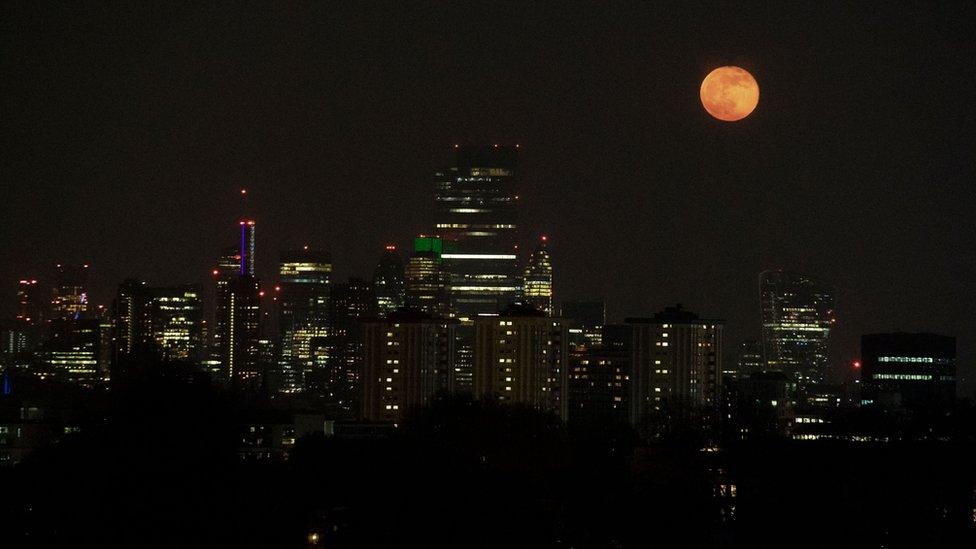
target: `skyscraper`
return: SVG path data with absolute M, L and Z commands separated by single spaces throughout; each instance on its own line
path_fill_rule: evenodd
M 760 291 L 762 322 L 762 338 L 763 354 L 767 369 L 783 371 L 801 390 L 807 386 L 824 382 L 828 361 L 828 337 L 834 321 L 834 290 L 822 282 L 802 274 L 776 270 L 770 270 L 760 274 Z
M 236 279 L 240 274 L 241 257 L 240 248 L 236 246 L 225 248 L 218 259 L 217 264 L 212 273 L 214 282 L 213 291 L 213 313 L 211 325 L 211 340 L 210 345 L 211 353 L 216 360 L 221 360 L 221 354 L 224 347 L 223 337 L 228 333 L 225 323 L 229 317 L 225 308 L 229 304 L 228 294 L 232 280 Z
M 22 340 L 19 344 L 20 351 L 35 350 L 41 342 L 47 317 L 46 310 L 47 300 L 42 297 L 38 280 L 25 278 L 18 281 L 17 300 L 17 312 L 12 333 L 16 332 Z
M 119 285 L 116 296 L 112 304 L 112 357 L 113 367 L 118 367 L 130 357 L 135 357 L 153 351 L 152 324 L 150 304 L 151 300 L 151 293 L 145 282 L 135 279 L 126 279 Z
M 414 253 L 409 259 L 404 273 L 405 287 L 405 302 L 407 307 L 433 316 L 450 316 L 449 291 L 449 273 L 446 272 L 442 258 L 443 248 L 443 241 L 436 237 L 421 236 L 414 239 Z
M 52 320 L 50 337 L 46 343 L 42 355 L 45 363 L 56 375 L 71 383 L 89 387 L 100 384 L 107 379 L 108 372 L 100 370 L 101 358 L 102 333 L 99 320 L 94 318 L 81 318 L 67 317 Z
M 260 335 L 259 331 L 260 307 L 260 299 L 258 281 L 255 277 L 244 275 L 236 278 L 229 283 L 225 298 L 226 302 L 221 308 L 225 316 L 221 319 L 222 333 L 220 337 L 221 345 L 222 375 L 226 381 L 241 387 L 253 388 L 260 384 L 263 372 L 259 371 Z
M 455 146 L 456 157 L 454 164 L 435 173 L 436 233 L 446 240 L 457 242 L 457 249 L 442 256 L 451 275 L 451 307 L 461 320 L 466 321 L 480 314 L 493 314 L 516 300 L 520 285 L 515 252 L 517 213 L 516 175 L 517 147 L 501 147 L 496 145 L 479 147 Z
M 538 309 L 548 316 L 553 316 L 553 280 L 551 260 L 547 247 L 548 237 L 542 236 L 537 247 L 532 253 L 525 268 L 524 275 L 523 295 L 525 303 Z
M 475 321 L 476 334 L 474 352 L 473 389 L 476 396 L 493 398 L 503 402 L 525 404 L 555 413 L 565 420 L 567 416 L 568 378 L 568 337 L 567 326 L 563 319 L 546 317 L 539 311 L 523 305 L 512 305 L 495 316 L 479 316 Z
M 278 366 L 282 376 L 282 391 L 295 392 L 303 387 L 305 374 L 314 367 L 314 358 L 311 343 L 315 338 L 326 338 L 329 334 L 329 302 L 332 265 L 330 256 L 327 252 L 313 251 L 306 249 L 282 252 L 279 267 L 279 281 L 277 291 L 279 338 L 279 353 Z
M 405 276 L 404 265 L 394 246 L 388 244 L 374 272 L 373 284 L 376 295 L 378 314 L 382 316 L 397 310 L 405 305 Z
M 52 318 L 81 318 L 88 310 L 88 264 L 79 265 L 57 264 L 52 300 Z
M 721 392 L 723 320 L 703 319 L 678 305 L 669 307 L 649 318 L 629 318 L 625 321 L 632 326 L 632 403 L 631 420 L 645 436 L 653 436 L 677 429 L 698 429 L 709 426 L 719 403 Z
M 204 349 L 203 332 L 203 308 L 200 289 L 196 284 L 182 286 L 153 288 L 150 292 L 150 321 L 152 338 L 163 359 L 169 361 L 179 361 L 196 362 L 202 358 Z
M 239 221 L 240 227 L 240 275 L 245 276 L 255 276 L 255 254 L 256 250 L 255 235 L 256 224 L 254 220 L 247 219 Z

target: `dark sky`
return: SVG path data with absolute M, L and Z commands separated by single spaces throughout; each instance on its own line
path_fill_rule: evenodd
M 206 5 L 197 7 L 51 8 L 5 3 L 0 14 L 0 250 L 0 309 L 11 312 L 18 277 L 48 278 L 55 261 L 90 261 L 96 300 L 105 303 L 121 278 L 134 274 L 159 284 L 204 281 L 221 248 L 233 243 L 239 187 L 248 186 L 258 227 L 258 270 L 270 275 L 278 249 L 308 242 L 330 248 L 339 276 L 369 275 L 384 242 L 405 242 L 431 224 L 432 170 L 450 158 L 452 143 L 520 143 L 524 238 L 550 234 L 558 298 L 606 298 L 612 317 L 647 314 L 673 302 L 729 321 L 728 345 L 758 333 L 758 272 L 780 266 L 831 280 L 838 288 L 837 357 L 854 357 L 861 332 L 923 329 L 958 336 L 964 370 L 976 355 L 974 204 L 974 12 L 867 6 L 826 11 L 819 5 L 753 9 L 738 2 L 693 8 L 601 3 L 547 8 L 520 3 L 436 4 L 350 2 L 344 12 L 333 6 Z M 700 106 L 697 87 L 711 68 L 736 63 L 753 73 L 761 87 L 760 105 L 750 117 L 733 125 L 711 119 Z

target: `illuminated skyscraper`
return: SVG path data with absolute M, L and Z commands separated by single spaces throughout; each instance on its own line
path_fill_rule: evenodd
M 150 302 L 151 298 L 150 290 L 144 281 L 133 279 L 127 279 L 119 285 L 116 296 L 112 305 L 112 361 L 114 367 L 118 367 L 130 357 L 138 357 L 155 351 L 152 335 L 152 326 Z
M 695 430 L 712 425 L 721 395 L 723 321 L 699 318 L 697 314 L 685 310 L 679 305 L 657 313 L 651 318 L 629 318 L 625 321 L 632 326 L 632 385 L 631 420 L 644 436 L 654 436 L 666 433 L 678 428 Z
M 229 318 L 225 308 L 229 302 L 228 298 L 231 282 L 240 276 L 241 262 L 241 255 L 239 246 L 227 247 L 218 259 L 217 265 L 212 272 L 214 283 L 214 304 L 210 347 L 212 353 L 218 360 L 224 345 L 222 339 L 227 332 L 225 321 Z
M 160 351 L 163 359 L 170 361 L 186 361 L 195 362 L 202 358 L 204 348 L 203 333 L 203 310 L 200 288 L 196 285 L 186 285 L 173 287 L 153 288 L 150 293 L 150 321 L 152 338 L 156 346 Z
M 546 317 L 534 308 L 518 305 L 507 308 L 496 316 L 479 316 L 475 321 L 475 336 L 473 382 L 474 396 L 493 398 L 503 402 L 524 404 L 555 413 L 565 420 L 568 412 L 568 335 L 567 326 L 563 319 Z
M 295 392 L 303 387 L 304 377 L 314 366 L 314 358 L 311 343 L 315 338 L 326 338 L 329 334 L 329 301 L 332 266 L 330 254 L 324 252 L 305 249 L 283 252 L 279 264 L 279 283 L 277 287 L 278 319 L 280 339 L 278 364 L 282 377 L 282 391 Z
M 539 244 L 530 257 L 524 272 L 524 279 L 523 294 L 525 303 L 536 308 L 545 313 L 546 316 L 552 316 L 553 310 L 552 266 L 550 256 L 547 247 L 547 236 L 542 236 Z
M 77 265 L 57 264 L 56 270 L 55 284 L 53 288 L 52 310 L 52 318 L 81 318 L 88 310 L 88 292 L 87 288 L 89 264 Z
M 363 399 L 362 411 L 365 419 L 371 421 L 398 422 L 409 413 L 427 404 L 438 393 L 452 390 L 453 365 L 455 337 L 453 331 L 457 320 L 437 318 L 411 310 L 400 310 L 389 314 L 386 318 L 367 319 L 363 322 L 365 338 L 364 344 Z
M 442 255 L 447 271 L 451 273 L 451 307 L 463 322 L 479 314 L 494 314 L 517 299 L 521 280 L 517 267 L 515 248 L 515 235 L 517 215 L 516 175 L 517 147 L 476 147 L 456 146 L 456 159 L 453 165 L 436 173 L 436 218 L 435 232 L 445 240 L 457 242 L 457 250 Z
M 99 319 L 66 317 L 52 320 L 50 326 L 51 330 L 42 355 L 47 366 L 60 377 L 68 382 L 88 387 L 97 385 L 107 380 L 108 372 L 100 369 L 102 334 Z
M 221 308 L 225 316 L 221 320 L 223 331 L 220 338 L 221 343 L 222 377 L 236 386 L 252 388 L 260 384 L 263 372 L 259 371 L 260 335 L 259 331 L 260 307 L 258 280 L 251 276 L 239 276 L 230 282 L 225 296 L 226 302 Z
M 404 274 L 405 284 L 405 301 L 408 308 L 434 316 L 450 316 L 449 291 L 449 275 L 446 271 L 442 258 L 443 248 L 443 241 L 436 237 L 419 237 L 415 239 L 414 252 L 408 261 Z
M 254 220 L 240 220 L 240 275 L 245 276 L 255 276 L 255 254 L 256 250 L 255 243 L 255 232 L 256 224 Z
M 760 274 L 760 290 L 762 321 L 762 345 L 766 369 L 782 371 L 801 389 L 812 384 L 823 383 L 828 363 L 828 336 L 834 321 L 834 290 L 822 282 L 803 274 L 770 270 Z
M 397 310 L 405 305 L 405 284 L 404 280 L 405 274 L 403 263 L 396 251 L 396 247 L 388 244 L 374 272 L 373 284 L 376 294 L 378 314 L 382 316 Z

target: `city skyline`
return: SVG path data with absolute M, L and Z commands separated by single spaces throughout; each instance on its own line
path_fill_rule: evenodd
M 976 108 L 971 96 L 976 84 L 975 5 L 597 2 L 374 2 L 345 3 L 5 4 L 0 10 L 0 366 L 0 545 L 87 546 L 596 548 L 679 547 L 966 547 L 976 539 L 976 272 Z
M 544 8 L 377 7 L 344 11 L 321 7 L 292 15 L 271 8 L 251 14 L 214 12 L 193 6 L 156 20 L 130 13 L 110 22 L 85 11 L 50 13 L 45 25 L 72 30 L 72 21 L 90 21 L 106 38 L 92 38 L 75 29 L 58 37 L 41 31 L 28 13 L 13 13 L 5 46 L 4 186 L 0 312 L 13 313 L 16 282 L 26 276 L 46 278 L 54 262 L 91 263 L 94 300 L 107 304 L 116 283 L 131 275 L 160 285 L 201 282 L 222 247 L 235 243 L 226 226 L 241 214 L 237 191 L 245 186 L 258 224 L 258 275 L 268 281 L 277 251 L 309 244 L 333 253 L 337 279 L 369 275 L 384 245 L 395 242 L 401 249 L 436 222 L 429 192 L 432 171 L 450 162 L 453 144 L 520 144 L 524 244 L 544 230 L 561 271 L 554 293 L 564 300 L 606 299 L 612 318 L 643 314 L 679 300 L 700 313 L 728 318 L 729 341 L 758 337 L 754 286 L 757 273 L 779 267 L 823 278 L 838 288 L 837 360 L 854 356 L 861 333 L 927 330 L 958 335 L 963 368 L 971 362 L 976 327 L 961 295 L 974 294 L 973 232 L 962 228 L 974 203 L 970 186 L 972 133 L 959 109 L 967 109 L 973 46 L 958 25 L 967 14 L 894 7 L 882 23 L 870 10 L 853 7 L 828 13 L 774 7 L 745 16 L 734 24 L 702 7 L 671 13 L 651 6 L 581 7 L 574 17 L 554 17 Z M 711 68 L 734 63 L 749 69 L 764 89 L 757 111 L 733 126 L 710 118 L 699 105 L 698 85 Z M 80 50 L 68 46 L 68 39 L 91 45 Z

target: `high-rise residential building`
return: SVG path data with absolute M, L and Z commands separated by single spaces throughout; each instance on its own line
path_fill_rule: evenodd
M 404 265 L 394 245 L 387 245 L 379 262 L 374 271 L 373 284 L 376 295 L 378 314 L 383 316 L 405 306 L 405 270 Z
M 364 350 L 362 414 L 366 420 L 398 423 L 407 415 L 429 403 L 436 394 L 453 390 L 453 369 L 456 320 L 435 317 L 403 308 L 384 317 L 364 320 Z
M 783 371 L 802 391 L 805 387 L 824 382 L 828 364 L 828 337 L 834 321 L 834 290 L 823 282 L 802 274 L 776 270 L 770 270 L 760 274 L 760 290 L 762 321 L 762 347 L 767 370 Z
M 315 367 L 315 360 L 312 344 L 313 340 L 326 338 L 329 334 L 329 304 L 331 285 L 332 264 L 330 255 L 325 252 L 305 249 L 283 252 L 279 264 L 279 282 L 277 288 L 279 347 L 278 368 L 281 374 L 281 391 L 296 392 L 303 388 L 305 375 Z
M 631 402 L 631 355 L 630 350 L 631 330 L 630 326 L 607 326 L 609 332 L 606 338 L 608 345 L 598 345 L 585 348 L 578 352 L 570 350 L 570 368 L 568 386 L 569 395 L 568 404 L 568 422 L 575 425 L 604 426 L 610 423 L 624 424 L 630 422 Z
M 629 318 L 625 321 L 632 326 L 632 399 L 631 420 L 644 436 L 654 436 L 680 429 L 698 429 L 712 426 L 721 395 L 723 320 L 704 319 L 678 305 L 669 307 L 649 318 Z
M 475 321 L 475 333 L 473 387 L 475 396 L 497 399 L 502 402 L 524 404 L 555 413 L 565 420 L 568 412 L 567 402 L 569 373 L 567 324 L 563 319 L 546 317 L 534 308 L 521 305 L 512 305 L 495 316 L 478 316 Z
M 861 339 L 861 405 L 889 409 L 905 409 L 913 412 L 936 413 L 950 409 L 955 401 L 956 385 L 956 340 L 952 337 L 928 333 L 883 333 L 864 335 Z
M 81 318 L 88 310 L 88 264 L 80 265 L 57 264 L 56 269 L 51 308 L 52 318 Z
M 446 270 L 442 259 L 443 251 L 443 241 L 436 237 L 421 236 L 416 238 L 414 242 L 414 253 L 409 259 L 404 271 L 405 291 L 405 303 L 407 307 L 433 316 L 449 316 L 451 312 L 449 298 L 450 275 Z
M 516 182 L 517 147 L 489 146 L 455 146 L 455 163 L 435 173 L 435 191 L 436 221 L 434 232 L 445 240 L 456 242 L 457 249 L 442 255 L 447 271 L 451 273 L 451 307 L 463 323 L 480 314 L 493 314 L 516 300 L 520 289 L 521 277 L 517 269 L 516 246 L 517 203 Z
M 551 259 L 547 248 L 548 236 L 542 236 L 538 245 L 531 255 L 524 270 L 523 299 L 525 303 L 538 309 L 548 316 L 553 316 L 553 277 Z

